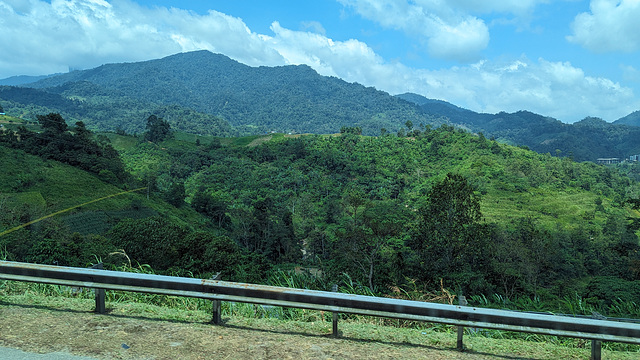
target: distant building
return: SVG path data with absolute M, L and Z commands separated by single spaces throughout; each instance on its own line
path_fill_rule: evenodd
M 603 165 L 618 164 L 622 161 L 618 158 L 598 158 L 596 162 L 599 164 Z
M 640 155 L 632 155 L 629 157 L 629 161 L 633 161 L 635 162 L 640 161 Z

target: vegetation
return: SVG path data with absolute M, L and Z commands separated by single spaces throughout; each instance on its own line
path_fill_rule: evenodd
M 27 285 L 32 288 L 9 282 L 4 288 L 0 282 L 0 297 L 3 301 L 3 314 L 7 315 L 0 325 L 0 331 L 9 332 L 14 336 L 4 338 L 5 346 L 38 351 L 63 351 L 95 357 L 175 358 L 177 351 L 181 359 L 198 359 L 204 353 L 221 358 L 264 357 L 267 351 L 270 357 L 285 358 L 294 354 L 301 358 L 316 358 L 320 355 L 344 359 L 367 357 L 373 359 L 405 358 L 420 359 L 490 359 L 495 357 L 549 359 L 586 359 L 590 353 L 590 341 L 529 335 L 527 339 L 509 339 L 509 333 L 497 331 L 469 331 L 465 336 L 465 352 L 456 351 L 456 332 L 453 327 L 430 324 L 411 326 L 396 323 L 392 324 L 376 318 L 342 319 L 338 325 L 343 337 L 336 341 L 326 341 L 331 331 L 331 314 L 301 309 L 299 316 L 292 320 L 280 316 L 284 309 L 245 304 L 223 302 L 224 326 L 213 326 L 207 323 L 211 320 L 211 302 L 172 297 L 158 307 L 149 297 L 136 302 L 119 297 L 106 303 L 112 316 L 97 317 L 91 313 L 95 302 L 88 295 L 72 294 L 69 288 Z M 605 342 L 602 356 L 607 359 L 635 359 L 638 355 L 637 347 Z M 49 331 L 40 331 L 44 320 Z M 132 347 L 127 350 L 122 348 L 123 342 Z M 166 331 L 169 320 L 171 331 Z
M 269 131 L 324 134 L 335 133 L 344 125 L 362 127 L 363 133 L 371 135 L 378 134 L 383 127 L 395 132 L 408 118 L 416 124 L 441 124 L 443 120 L 424 115 L 415 105 L 393 97 L 386 93 L 357 84 L 348 83 L 333 77 L 323 77 L 307 66 L 261 67 L 254 68 L 239 63 L 224 56 L 206 51 L 197 51 L 174 55 L 162 59 L 128 64 L 110 64 L 91 70 L 74 72 L 48 78 L 31 85 L 49 94 L 61 94 L 59 101 L 81 100 L 85 103 L 103 103 L 107 105 L 122 106 L 120 99 L 165 107 L 174 106 L 220 117 L 237 129 L 241 134 L 259 134 Z M 176 130 L 219 136 L 230 135 L 226 133 L 204 132 L 205 126 L 193 116 L 183 116 L 181 127 L 177 126 L 168 115 L 155 113 L 160 117 L 167 119 Z M 107 121 L 113 123 L 116 119 L 101 118 L 100 123 Z M 137 113 L 138 119 L 149 114 Z M 99 111 L 108 110 L 100 106 Z
M 302 266 L 323 279 L 317 286 L 326 290 L 335 282 L 372 293 L 387 293 L 396 288 L 426 293 L 442 283 L 456 293 L 490 296 L 495 293 L 509 300 L 530 297 L 559 304 L 568 296 L 587 298 L 600 311 L 608 314 L 616 299 L 627 301 L 634 299 L 640 268 L 637 217 L 638 184 L 615 169 L 537 154 L 525 149 L 508 146 L 449 127 L 417 129 L 405 123 L 409 136 L 362 137 L 357 129 L 343 128 L 341 136 L 287 136 L 279 134 L 230 139 L 185 136 L 178 133 L 166 136 L 171 127 L 158 117 L 148 117 L 149 131 L 138 139 L 120 134 L 94 135 L 79 124 L 70 130 L 60 115 L 39 116 L 41 134 L 23 130 L 4 133 L 3 166 L 7 179 L 3 183 L 3 227 L 7 229 L 62 208 L 53 204 L 65 200 L 68 207 L 84 203 L 81 194 L 117 193 L 104 185 L 90 185 L 101 180 L 122 187 L 146 186 L 146 192 L 112 205 L 94 205 L 0 237 L 0 245 L 11 259 L 80 266 L 99 258 L 113 266 L 133 260 L 162 272 L 208 276 L 219 273 L 227 280 L 266 282 L 272 270 Z M 52 158 L 89 171 L 92 175 L 71 175 L 72 168 L 53 166 Z M 116 176 L 105 176 L 105 158 L 117 165 Z M 45 169 L 59 169 L 61 178 L 52 178 Z M 39 155 L 45 161 L 30 157 L 24 151 Z M 110 157 L 90 155 L 105 150 Z M 21 163 L 34 163 L 27 172 Z
M 231 136 L 237 134 L 227 122 L 218 117 L 198 112 L 191 109 L 173 104 L 162 105 L 155 101 L 145 101 L 125 96 L 117 92 L 105 90 L 86 82 L 64 84 L 63 86 L 41 90 L 19 87 L 0 86 L 0 97 L 7 113 L 31 122 L 37 122 L 37 114 L 58 113 L 71 122 L 82 121 L 89 128 L 96 131 L 117 131 L 121 133 L 136 134 L 144 132 L 146 124 L 144 120 L 152 115 L 166 119 L 174 129 L 202 134 L 220 136 Z
M 92 138 L 89 130 L 87 130 L 83 122 L 77 122 L 73 132 L 67 132 L 68 127 L 66 122 L 59 114 L 51 113 L 47 115 L 38 115 L 37 119 L 43 131 L 38 133 L 30 131 L 25 127 L 20 127 L 16 132 L 10 131 L 3 131 L 0 135 L 0 141 L 3 145 L 28 152 L 42 157 L 46 159 L 52 159 L 75 166 L 98 175 L 105 181 L 116 184 L 125 182 L 128 178 L 123 165 L 118 154 L 108 143 L 103 136 L 96 141 Z
M 404 94 L 395 96 L 356 84 L 350 84 L 336 78 L 321 76 L 307 66 L 261 67 L 255 68 L 243 65 L 224 56 L 204 51 L 196 51 L 145 62 L 106 65 L 93 69 L 48 77 L 25 87 L 0 87 L 0 96 L 7 113 L 34 121 L 37 114 L 53 112 L 59 113 L 72 122 L 81 121 L 94 131 L 117 131 L 121 133 L 138 134 L 146 131 L 144 119 L 154 116 L 166 120 L 174 130 L 195 134 L 218 136 L 232 136 L 272 132 L 328 134 L 340 132 L 344 129 L 358 130 L 365 135 L 399 133 L 404 136 L 417 129 L 423 131 L 428 126 L 451 124 L 509 144 L 524 146 L 543 154 L 571 158 L 577 161 L 595 161 L 599 158 L 624 158 L 640 154 L 640 128 L 637 123 L 638 113 L 633 113 L 610 124 L 598 118 L 587 118 L 574 124 L 565 124 L 555 119 L 525 111 L 511 113 L 479 114 L 442 101 L 429 99 L 415 94 Z
M 619 288 L 604 289 L 596 285 L 611 276 L 630 290 L 637 279 L 636 260 L 637 238 L 629 219 L 638 215 L 624 200 L 637 197 L 637 184 L 613 169 L 586 163 L 582 164 L 500 144 L 480 136 L 474 136 L 446 126 L 436 130 L 412 131 L 410 138 L 389 135 L 376 138 L 358 136 L 345 128 L 341 136 L 314 136 L 292 137 L 277 135 L 232 139 L 200 139 L 200 145 L 170 140 L 157 145 L 131 143 L 112 136 L 130 170 L 139 178 L 153 177 L 158 195 L 175 183 L 184 184 L 186 202 L 208 219 L 211 226 L 251 253 L 263 256 L 270 264 L 302 264 L 323 274 L 325 287 L 347 273 L 351 280 L 377 292 L 387 292 L 390 286 L 410 287 L 417 283 L 423 291 L 435 287 L 441 279 L 454 290 L 474 294 L 499 294 L 510 300 L 524 295 L 558 301 L 567 296 L 592 297 L 605 307 L 624 292 Z M 155 167 L 140 167 L 141 159 Z
M 475 132 L 481 132 L 502 142 L 518 145 L 522 145 L 540 153 L 548 153 L 555 156 L 571 157 L 577 161 L 595 161 L 599 158 L 616 158 L 625 159 L 632 155 L 640 154 L 640 128 L 637 120 L 638 112 L 629 115 L 612 123 L 608 123 L 601 119 L 588 117 L 574 124 L 565 124 L 555 119 L 525 111 L 519 111 L 514 113 L 482 114 L 460 108 L 446 102 L 428 99 L 415 94 L 403 94 L 398 97 L 417 104 L 427 114 L 434 117 L 446 117 L 451 122 Z

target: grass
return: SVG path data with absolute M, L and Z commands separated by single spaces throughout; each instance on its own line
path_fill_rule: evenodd
M 319 339 L 324 342 L 330 342 L 341 351 L 352 346 L 357 346 L 371 356 L 375 356 L 378 351 L 395 353 L 403 357 L 414 353 L 426 356 L 425 351 L 440 359 L 467 358 L 492 358 L 496 357 L 550 359 L 588 359 L 590 342 L 577 339 L 562 339 L 533 335 L 526 339 L 512 339 L 504 332 L 467 329 L 464 339 L 466 351 L 462 353 L 455 351 L 456 337 L 455 327 L 414 322 L 410 327 L 395 320 L 366 317 L 342 318 L 339 323 L 341 339 L 329 340 L 331 333 L 331 313 L 294 309 L 296 313 L 292 318 L 286 315 L 287 309 L 246 304 L 223 302 L 223 312 L 224 330 L 216 330 L 226 338 L 231 336 L 230 332 L 241 332 L 239 341 L 264 343 L 265 339 L 275 334 L 281 343 L 296 342 L 297 346 L 309 348 Z M 207 324 L 211 319 L 211 301 L 195 299 L 135 294 L 115 295 L 110 290 L 107 305 L 109 316 L 89 318 L 92 323 L 99 322 L 98 329 L 121 328 L 113 325 L 125 319 L 135 320 L 138 327 L 159 326 L 166 335 L 174 334 L 179 326 L 193 324 Z M 58 321 L 61 327 L 69 328 L 70 318 L 81 316 L 92 310 L 94 305 L 91 291 L 80 292 L 68 287 L 0 281 L 0 311 L 15 311 L 14 326 L 29 321 L 27 315 L 19 319 L 18 314 L 46 310 L 54 320 L 47 321 L 47 327 L 54 327 Z M 637 347 L 615 352 L 605 343 L 603 357 L 609 359 L 633 359 L 639 356 Z M 146 319 L 154 320 L 152 325 L 140 325 Z M 46 332 L 32 335 L 47 336 Z M 344 354 L 344 358 L 357 357 Z M 108 336 L 104 332 L 99 336 Z
M 532 188 L 528 191 L 515 195 L 511 192 L 493 191 L 482 197 L 482 212 L 486 220 L 490 222 L 503 223 L 530 216 L 539 220 L 541 224 L 547 224 L 551 227 L 555 227 L 560 223 L 569 228 L 577 226 L 576 224 L 594 223 L 602 225 L 606 220 L 606 213 L 595 211 L 597 195 L 583 190 L 563 191 Z M 605 208 L 611 209 L 611 204 L 607 199 L 603 199 L 603 204 Z
M 71 166 L 53 161 L 44 160 L 36 156 L 27 154 L 22 151 L 0 147 L 0 206 L 2 211 L 11 211 L 27 204 L 37 213 L 32 214 L 32 219 L 60 211 L 110 195 L 120 193 L 123 189 L 103 182 L 93 175 Z M 85 216 L 96 221 L 86 226 L 82 232 L 91 231 L 92 226 L 104 231 L 103 220 L 95 219 L 102 213 L 118 218 L 131 216 L 136 218 L 150 216 L 156 214 L 165 214 L 184 224 L 199 226 L 205 224 L 205 219 L 189 207 L 176 208 L 163 201 L 159 201 L 152 198 L 148 199 L 145 192 L 124 194 L 86 205 L 59 216 L 64 217 L 73 216 L 68 220 Z M 139 210 L 132 210 L 134 202 Z
M 350 316 L 342 314 L 339 324 L 341 336 L 352 341 L 363 341 L 371 347 L 408 345 L 434 347 L 442 351 L 455 348 L 456 330 L 453 326 L 362 316 Z M 466 354 L 552 359 L 561 358 L 588 358 L 590 342 L 585 340 L 491 330 L 465 329 Z M 327 312 L 228 302 L 222 302 L 223 321 L 227 327 L 248 329 L 246 336 L 260 337 L 262 331 L 290 334 L 306 334 L 311 340 L 316 336 L 327 336 L 331 334 L 331 313 Z M 211 302 L 207 300 L 160 295 L 107 291 L 107 307 L 113 317 L 152 318 L 162 321 L 173 322 L 208 323 L 211 319 Z M 27 305 L 74 312 L 91 310 L 94 305 L 92 291 L 59 286 L 6 281 L 0 281 L 0 305 Z M 640 346 L 613 343 L 603 343 L 603 357 L 609 359 L 632 359 L 640 356 Z M 136 271 L 149 272 L 147 267 L 141 266 Z

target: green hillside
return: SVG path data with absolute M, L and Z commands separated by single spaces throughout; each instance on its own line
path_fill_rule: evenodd
M 614 123 L 617 124 L 629 125 L 634 126 L 640 126 L 640 110 L 632 113 L 615 121 Z
M 98 86 L 87 82 L 67 83 L 62 86 L 42 90 L 18 87 L 0 86 L 0 104 L 8 114 L 30 121 L 35 121 L 38 114 L 59 113 L 71 124 L 82 120 L 90 129 L 98 131 L 121 131 L 132 134 L 145 132 L 145 120 L 153 114 L 168 121 L 175 129 L 195 133 L 220 136 L 230 136 L 236 133 L 227 122 L 216 116 L 195 111 L 189 108 L 173 104 L 161 104 L 156 101 L 144 101 L 126 96 L 117 91 L 106 91 Z
M 472 295 L 496 295 L 508 300 L 531 297 L 559 305 L 566 298 L 585 298 L 598 312 L 637 316 L 637 306 L 627 303 L 640 296 L 637 195 L 640 185 L 613 168 L 535 153 L 527 149 L 506 145 L 447 126 L 436 129 L 409 129 L 409 136 L 388 135 L 377 137 L 357 136 L 357 129 L 343 128 L 340 134 L 322 136 L 273 134 L 235 138 L 219 138 L 178 133 L 158 143 L 116 133 L 91 135 L 116 149 L 127 175 L 104 184 L 101 170 L 95 175 L 46 159 L 50 154 L 32 150 L 39 158 L 15 149 L 2 148 L 2 177 L 2 230 L 7 230 L 43 216 L 113 194 L 123 194 L 65 212 L 0 237 L 0 249 L 11 259 L 83 266 L 99 257 L 110 266 L 141 263 L 161 272 L 207 276 L 220 272 L 228 280 L 277 283 L 288 282 L 278 270 L 300 267 L 312 269 L 321 278 L 301 278 L 305 287 L 323 289 L 337 282 L 361 293 L 388 293 L 392 287 L 415 295 L 444 287 Z M 41 121 L 45 130 L 39 135 L 22 132 L 22 138 L 54 141 L 86 135 L 80 127 L 68 132 L 51 133 L 51 114 Z M 81 154 L 92 146 L 78 147 L 76 157 L 86 158 L 82 168 L 96 160 Z M 31 140 L 13 140 L 7 144 L 18 147 Z M 143 186 L 144 192 L 122 193 Z M 57 155 L 65 161 L 73 158 Z
M 250 67 L 239 63 L 225 56 L 204 51 L 197 51 L 144 62 L 106 65 L 86 71 L 75 71 L 67 74 L 51 77 L 30 85 L 48 92 L 75 84 L 91 84 L 96 92 L 104 92 L 111 96 L 123 95 L 130 99 L 169 106 L 174 104 L 200 112 L 219 116 L 244 133 L 257 134 L 269 131 L 324 134 L 338 132 L 342 126 L 360 126 L 366 134 L 379 134 L 382 127 L 395 132 L 408 120 L 417 125 L 442 124 L 443 120 L 426 116 L 414 105 L 391 96 L 387 93 L 331 77 L 322 77 L 308 66 Z M 66 98 L 73 98 L 80 89 L 68 89 L 63 92 Z M 203 133 L 192 129 L 183 128 L 184 132 Z
M 495 114 L 478 113 L 452 105 L 443 101 L 428 99 L 416 94 L 407 93 L 398 95 L 398 97 L 416 104 L 427 114 L 434 117 L 446 117 L 452 123 L 475 132 L 482 132 L 485 136 L 495 138 L 502 142 L 517 145 L 524 145 L 539 153 L 571 157 L 577 161 L 595 161 L 599 158 L 610 158 L 615 157 L 623 159 L 640 153 L 640 128 L 637 121 L 638 113 L 634 113 L 612 123 L 608 123 L 601 119 L 589 117 L 573 124 L 567 124 L 555 119 L 526 111 L 520 111 L 513 113 L 502 112 Z
M 204 219 L 188 207 L 176 208 L 154 197 L 147 199 L 145 191 L 137 191 L 110 197 L 128 191 L 102 181 L 96 176 L 71 166 L 0 146 L 0 232 L 0 252 L 14 260 L 65 264 L 83 266 L 100 258 L 106 258 L 115 248 L 101 236 L 124 218 L 142 219 L 157 216 L 165 217 L 176 223 L 196 229 L 204 226 Z M 11 231 L 20 225 L 43 218 L 31 226 Z M 106 199 L 90 203 L 101 198 Z M 46 217 L 57 213 L 54 217 Z
M 111 136 L 129 170 L 140 179 L 151 175 L 167 190 L 174 184 L 184 184 L 186 201 L 241 247 L 261 255 L 272 264 L 295 263 L 318 268 L 332 280 L 346 273 L 354 281 L 382 291 L 392 285 L 406 286 L 409 279 L 425 286 L 435 286 L 441 277 L 451 286 L 474 292 L 497 292 L 509 297 L 543 293 L 556 296 L 613 294 L 597 280 L 609 275 L 622 283 L 636 279 L 635 254 L 638 240 L 627 219 L 638 217 L 638 212 L 624 203 L 628 196 L 638 193 L 638 184 L 611 168 L 538 154 L 523 148 L 508 146 L 446 126 L 435 130 L 411 132 L 412 137 L 362 137 L 345 132 L 336 136 L 293 136 L 278 134 L 228 139 L 204 138 L 166 141 L 160 144 L 135 144 L 118 135 Z M 448 228 L 462 244 L 436 244 L 439 240 L 426 231 L 438 212 L 450 199 L 439 205 L 435 202 L 436 190 L 452 180 L 466 183 L 472 189 L 471 202 L 479 200 L 478 217 L 459 228 Z M 453 256 L 448 263 L 426 265 L 422 261 L 432 256 L 419 245 Z M 630 289 L 639 286 L 634 282 L 622 286 Z

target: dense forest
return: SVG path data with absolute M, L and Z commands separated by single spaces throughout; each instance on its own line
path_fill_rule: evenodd
M 260 134 L 268 131 L 325 134 L 338 132 L 342 126 L 358 126 L 368 135 L 379 134 L 381 127 L 396 132 L 408 119 L 416 124 L 439 125 L 443 120 L 423 114 L 417 106 L 373 88 L 346 82 L 334 77 L 323 77 L 307 66 L 259 67 L 249 67 L 222 55 L 204 51 L 197 51 L 173 55 L 162 59 L 135 63 L 102 65 L 98 68 L 51 77 L 29 85 L 46 91 L 71 83 L 90 83 L 106 92 L 111 92 L 144 102 L 180 106 L 220 117 L 245 134 Z M 67 91 L 69 97 L 74 91 Z
M 571 157 L 577 161 L 595 161 L 599 158 L 616 158 L 625 159 L 632 155 L 640 154 L 640 125 L 637 121 L 639 113 L 633 113 L 612 123 L 608 123 L 601 119 L 589 117 L 573 124 L 562 123 L 558 120 L 526 111 L 520 111 L 513 113 L 502 112 L 495 114 L 478 113 L 457 107 L 443 101 L 428 99 L 418 95 L 407 93 L 397 97 L 416 103 L 425 113 L 435 117 L 446 117 L 452 123 L 475 132 L 481 132 L 502 142 L 517 145 L 524 145 L 540 153 L 549 153 L 554 156 Z
M 124 260 L 147 265 L 158 271 L 182 275 L 208 276 L 219 272 L 227 280 L 265 282 L 279 269 L 305 268 L 328 285 L 347 281 L 380 295 L 396 289 L 412 289 L 425 292 L 443 287 L 467 294 L 498 294 L 504 298 L 533 297 L 551 301 L 577 296 L 605 307 L 616 301 L 634 301 L 640 294 L 640 246 L 637 238 L 640 185 L 617 169 L 539 154 L 522 147 L 513 147 L 450 126 L 414 128 L 408 121 L 400 136 L 392 134 L 370 137 L 359 135 L 362 129 L 346 127 L 337 136 L 294 136 L 278 134 L 240 138 L 194 137 L 170 131 L 170 125 L 160 117 L 147 117 L 145 132 L 137 137 L 115 133 L 91 134 L 80 125 L 64 130 L 58 114 L 38 117 L 44 132 L 2 137 L 2 167 L 9 170 L 0 186 L 3 230 L 64 207 L 93 193 L 79 186 L 85 183 L 102 190 L 95 181 L 105 180 L 123 190 L 144 186 L 144 192 L 116 202 L 84 208 L 0 237 L 0 247 L 6 259 L 83 266 L 98 259 L 114 265 Z M 116 149 L 112 162 L 129 174 L 106 177 L 91 166 L 104 160 L 90 155 L 99 150 Z M 65 155 L 65 143 L 76 144 L 83 135 L 87 145 L 73 148 L 78 162 Z M 56 146 L 56 156 L 39 148 Z M 70 175 L 79 168 L 89 171 L 86 175 Z M 75 166 L 60 169 L 54 160 Z M 20 163 L 34 164 L 30 170 L 20 169 Z M 52 177 L 52 168 L 67 175 Z M 66 183 L 69 190 L 52 192 Z
M 20 87 L 0 86 L 0 99 L 10 115 L 34 121 L 37 114 L 53 112 L 59 113 L 72 123 L 80 120 L 93 131 L 118 131 L 134 134 L 144 132 L 144 119 L 153 114 L 166 119 L 175 130 L 196 134 L 219 136 L 257 135 L 270 132 L 327 134 L 336 133 L 344 126 L 361 129 L 364 135 L 377 135 L 387 132 L 396 133 L 404 130 L 407 120 L 417 127 L 452 125 L 513 145 L 524 145 L 540 153 L 572 158 L 577 161 L 595 161 L 599 158 L 627 158 L 640 153 L 640 130 L 637 111 L 610 124 L 598 118 L 587 118 L 574 124 L 567 124 L 555 119 L 525 111 L 511 113 L 481 114 L 438 100 L 429 99 L 410 93 L 393 96 L 381 91 L 335 78 L 321 76 L 307 66 L 252 67 L 241 64 L 225 56 L 204 51 L 196 51 L 145 62 L 103 65 L 98 68 L 50 76 L 30 84 L 20 83 Z
M 144 119 L 151 115 L 159 116 L 165 119 L 177 130 L 207 135 L 220 136 L 232 136 L 238 134 L 227 122 L 218 117 L 208 114 L 200 113 L 189 108 L 171 104 L 165 105 L 154 102 L 147 102 L 125 96 L 113 91 L 106 91 L 95 85 L 87 82 L 67 83 L 61 86 L 47 89 L 47 91 L 18 87 L 0 86 L 0 98 L 6 111 L 14 116 L 27 120 L 36 121 L 39 114 L 58 113 L 65 117 L 71 123 L 81 121 L 90 129 L 94 131 L 115 131 L 133 134 L 145 132 Z

